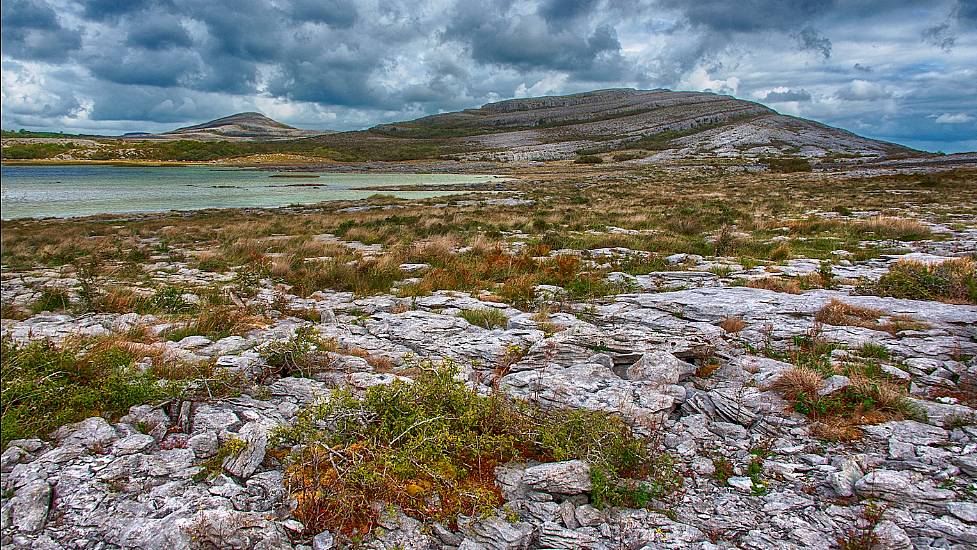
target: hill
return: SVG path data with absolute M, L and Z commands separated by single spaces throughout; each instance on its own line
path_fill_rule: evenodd
M 517 99 L 486 104 L 480 108 L 430 116 L 410 121 L 375 126 L 369 132 L 395 138 L 417 140 L 446 139 L 464 144 L 465 158 L 493 158 L 499 160 L 548 160 L 574 157 L 579 152 L 601 152 L 630 149 L 642 149 L 660 157 L 718 156 L 723 157 L 780 155 L 814 157 L 834 156 L 893 156 L 914 153 L 910 148 L 861 137 L 850 132 L 805 119 L 783 115 L 761 104 L 712 93 L 658 90 L 608 89 L 570 95 Z
M 181 128 L 160 134 L 155 137 L 173 138 L 206 141 L 225 140 L 273 140 L 296 139 L 312 136 L 321 135 L 328 132 L 304 130 L 293 127 L 277 121 L 257 112 L 243 112 L 196 125 Z M 142 140 L 146 136 L 139 136 Z

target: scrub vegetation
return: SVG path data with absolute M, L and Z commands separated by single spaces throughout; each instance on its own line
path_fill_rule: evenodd
M 297 423 L 279 430 L 274 441 L 286 451 L 286 485 L 297 503 L 296 516 L 311 533 L 328 529 L 352 536 L 365 534 L 377 525 L 382 511 L 372 504 L 395 505 L 413 517 L 453 524 L 458 515 L 479 517 L 493 514 L 503 500 L 495 481 L 495 468 L 512 460 L 560 461 L 583 458 L 590 466 L 593 503 L 599 507 L 613 506 L 644 507 L 676 490 L 681 478 L 672 470 L 670 458 L 656 451 L 650 441 L 636 435 L 620 418 L 606 413 L 582 410 L 543 409 L 531 403 L 514 400 L 500 394 L 480 395 L 457 378 L 458 368 L 451 363 L 422 362 L 414 382 L 372 386 L 361 399 L 341 390 L 300 413 Z

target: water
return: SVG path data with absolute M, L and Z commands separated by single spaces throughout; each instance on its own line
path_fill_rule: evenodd
M 452 191 L 403 191 L 353 190 L 352 187 L 373 187 L 394 185 L 457 184 L 485 182 L 497 177 L 486 175 L 431 174 L 319 174 L 319 178 L 275 178 L 274 172 L 203 167 L 135 167 L 66 165 L 62 166 L 0 166 L 0 217 L 7 219 L 35 217 L 70 217 L 109 213 L 127 213 L 214 208 L 267 207 L 317 203 L 322 201 L 363 199 L 379 192 L 405 198 L 425 198 L 459 193 Z

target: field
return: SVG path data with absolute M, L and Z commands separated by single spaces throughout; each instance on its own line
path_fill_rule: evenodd
M 324 531 L 357 544 L 436 526 L 477 541 L 483 525 L 553 537 L 532 503 L 558 501 L 599 524 L 621 525 L 618 509 L 674 531 L 687 526 L 716 541 L 735 520 L 727 511 L 704 523 L 695 516 L 732 497 L 761 531 L 778 529 L 763 510 L 775 498 L 809 499 L 803 485 L 832 496 L 810 505 L 845 509 L 824 528 L 833 541 L 857 541 L 882 521 L 862 500 L 878 499 L 894 510 L 913 505 L 878 476 L 913 477 L 925 498 L 957 502 L 974 490 L 971 478 L 944 484 L 909 466 L 860 472 L 847 486 L 810 469 L 783 475 L 796 446 L 831 468 L 857 451 L 884 460 L 889 439 L 909 442 L 922 429 L 931 453 L 948 453 L 973 436 L 977 355 L 976 170 L 887 174 L 757 169 L 738 160 L 640 165 L 609 161 L 598 165 L 566 161 L 495 169 L 513 179 L 462 195 L 410 201 L 379 195 L 363 201 L 293 207 L 3 222 L 3 443 L 26 468 L 41 467 L 43 453 L 92 436 L 84 452 L 122 458 L 121 440 L 140 441 L 139 458 L 168 461 L 169 475 L 195 480 L 176 497 L 189 509 L 208 506 L 208 488 L 270 482 L 279 492 L 225 518 L 211 511 L 182 515 L 177 529 L 211 539 L 230 520 L 233 532 L 281 536 L 287 519 L 302 522 L 289 536 L 304 541 Z M 143 498 L 130 482 L 98 478 L 75 488 L 91 498 L 114 490 L 107 506 L 96 512 L 70 511 L 66 521 L 98 524 Z

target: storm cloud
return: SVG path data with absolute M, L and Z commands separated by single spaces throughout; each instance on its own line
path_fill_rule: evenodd
M 308 128 L 357 129 L 383 122 L 472 107 L 500 99 L 618 87 L 712 90 L 766 103 L 786 114 L 808 117 L 867 135 L 920 147 L 950 151 L 977 149 L 977 3 L 969 0 L 947 0 L 924 3 L 897 0 L 729 1 L 631 0 L 367 0 L 355 2 L 336 0 L 4 0 L 2 15 L 2 127 L 92 132 L 158 131 L 246 110 L 257 110 L 288 123 Z

